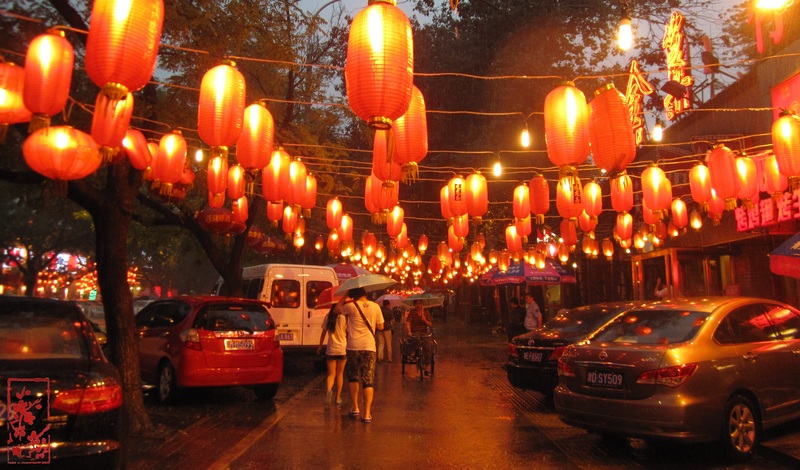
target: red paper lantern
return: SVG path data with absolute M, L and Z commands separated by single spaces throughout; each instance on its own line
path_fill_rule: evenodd
M 800 186 L 800 119 L 796 114 L 789 112 L 785 112 L 772 124 L 772 134 L 773 150 L 781 173 L 787 177 L 793 188 Z
M 318 185 L 316 177 L 309 173 L 308 173 L 306 177 L 306 186 L 305 197 L 301 205 L 302 208 L 307 215 L 305 216 L 310 217 L 310 211 L 316 206 L 316 202 Z
M 213 193 L 209 191 L 208 196 L 208 206 L 214 208 L 219 208 L 224 206 L 225 200 L 225 193 Z
M 709 171 L 711 186 L 716 191 L 716 196 L 725 199 L 725 209 L 731 210 L 736 207 L 736 199 L 739 193 L 739 180 L 737 175 L 735 159 L 732 151 L 724 145 L 715 145 L 707 154 L 706 161 Z
M 653 164 L 647 167 L 642 174 L 642 182 L 643 200 L 652 211 L 656 220 L 661 220 L 666 214 L 672 200 L 672 191 L 671 184 L 663 171 L 657 166 Z
M 624 173 L 610 180 L 610 188 L 612 207 L 616 212 L 630 212 L 633 206 L 633 185 L 630 176 Z
M 407 248 L 408 244 L 407 226 L 404 222 L 400 227 L 400 230 L 396 237 L 395 242 L 395 247 L 400 250 Z
M 283 204 L 281 201 L 275 202 L 268 201 L 266 210 L 268 219 L 273 227 L 277 227 L 277 222 L 282 219 L 283 211 Z
M 240 197 L 232 202 L 231 209 L 233 220 L 235 222 L 242 223 L 246 223 L 249 213 L 249 207 L 248 202 L 246 197 Z
M 119 100 L 112 100 L 102 93 L 98 93 L 96 100 L 91 129 L 91 135 L 100 146 L 100 153 L 106 163 L 110 162 L 119 149 L 126 134 L 131 119 L 133 108 L 133 96 L 129 93 Z
M 453 223 L 452 225 L 455 235 L 461 238 L 467 238 L 469 231 L 469 218 L 467 214 L 462 215 L 453 217 Z
M 604 256 L 606 256 L 607 260 L 612 261 L 614 252 L 614 248 L 613 244 L 609 238 L 605 238 L 602 243 L 602 249 Z
M 227 191 L 228 175 L 228 165 L 227 158 L 218 155 L 210 158 L 207 167 L 207 187 L 209 192 L 215 194 L 223 194 Z
M 352 218 L 349 215 L 345 214 L 342 217 L 341 224 L 338 229 L 339 237 L 342 242 L 348 242 L 352 240 L 353 224 Z
M 443 218 L 448 219 L 452 218 L 454 215 L 450 205 L 450 190 L 448 185 L 444 185 L 440 190 L 440 207 L 441 213 Z
M 544 121 L 546 145 L 549 159 L 556 165 L 560 167 L 568 166 L 573 167 L 581 164 L 586 160 L 590 152 L 589 144 L 590 140 L 588 123 L 589 117 L 589 109 L 584 94 L 569 81 L 553 89 L 546 97 L 544 108 Z
M 584 210 L 578 217 L 579 226 L 583 232 L 593 232 L 598 224 L 598 221 L 596 217 L 592 217 Z
M 228 169 L 227 176 L 227 190 L 228 198 L 235 201 L 245 196 L 245 171 L 243 167 L 239 165 L 234 165 Z
M 126 153 L 131 164 L 136 170 L 146 170 L 150 165 L 152 161 L 152 156 L 144 136 L 140 131 L 133 129 L 128 129 L 122 143 L 126 151 Z
M 781 194 L 788 188 L 788 178 L 781 173 L 777 163 L 777 158 L 773 153 L 765 157 L 763 161 L 765 189 L 763 189 L 771 195 Z
M 520 219 L 530 215 L 530 192 L 528 186 L 523 183 L 515 187 L 513 195 L 513 201 L 512 208 L 514 217 Z
M 616 225 L 616 234 L 618 238 L 622 240 L 626 240 L 631 238 L 633 234 L 633 218 L 629 213 L 625 212 L 621 212 L 617 214 Z
M 486 178 L 478 171 L 470 175 L 466 179 L 466 187 L 465 202 L 467 210 L 467 214 L 477 223 L 481 223 L 482 216 L 488 211 L 488 195 Z
M 560 223 L 560 227 L 561 237 L 564 244 L 570 247 L 577 245 L 577 233 L 575 224 L 571 220 L 567 219 L 563 219 Z
M 0 92 L 0 142 L 4 141 L 8 125 L 13 124 L 30 121 L 32 117 L 32 113 L 26 108 L 23 100 L 25 77 L 25 69 L 10 62 L 0 62 Z
M 532 232 L 531 216 L 527 215 L 526 217 L 522 218 L 517 218 L 514 223 L 518 233 L 523 239 L 523 243 L 527 243 L 527 238 Z
M 337 230 L 332 230 L 329 234 L 327 241 L 326 246 L 331 253 L 337 253 L 339 250 L 340 241 Z
M 582 187 L 579 179 L 573 175 L 560 178 L 557 189 L 557 198 L 556 196 L 557 209 L 560 216 L 565 219 L 576 218 L 584 211 L 584 207 L 582 197 Z
M 738 198 L 742 200 L 744 207 L 751 208 L 754 204 L 754 200 L 758 201 L 759 191 L 758 176 L 755 162 L 749 157 L 744 155 L 735 159 L 736 168 L 739 186 Z
M 244 115 L 245 93 L 245 81 L 243 75 L 235 68 L 235 64 L 231 61 L 226 61 L 206 72 L 202 79 L 198 107 L 198 133 L 201 139 L 211 147 L 211 154 L 227 157 L 228 147 L 235 145 L 241 134 Z
M 413 85 L 411 100 L 407 111 L 393 123 L 392 130 L 394 137 L 394 161 L 401 165 L 403 182 L 409 183 L 418 177 L 418 163 L 424 159 L 428 151 L 428 138 L 426 112 L 424 97 L 417 87 Z
M 89 135 L 68 126 L 56 126 L 48 128 L 42 128 L 32 133 L 25 141 L 23 145 L 23 155 L 28 166 L 38 173 L 55 180 L 72 180 L 84 178 L 97 170 L 101 163 L 97 145 Z
M 692 198 L 697 203 L 704 205 L 711 199 L 711 189 L 712 191 L 709 169 L 703 163 L 696 163 L 689 172 L 689 179 Z
M 401 180 L 402 172 L 400 165 L 393 160 L 392 151 L 388 148 L 391 144 L 391 140 L 387 140 L 387 137 L 393 130 L 376 130 L 374 139 L 373 150 L 373 155 L 372 172 L 378 178 L 383 181 L 391 181 L 396 182 Z
M 589 215 L 592 219 L 596 220 L 602 212 L 602 190 L 599 184 L 593 181 L 590 181 L 584 186 L 582 198 L 583 196 L 584 209 L 587 215 Z
M 172 184 L 179 182 L 183 173 L 186 158 L 187 148 L 186 142 L 178 130 L 176 130 L 163 136 L 159 143 L 158 152 L 154 158 L 151 166 L 154 180 L 159 181 L 162 187 L 161 191 L 170 192 Z
M 720 226 L 721 220 L 723 213 L 726 209 L 726 203 L 724 199 L 716 195 L 715 190 L 712 190 L 712 196 L 708 203 L 708 214 L 711 219 L 714 226 Z
M 650 225 L 654 225 L 662 219 L 657 218 L 655 212 L 651 209 L 650 209 L 645 200 L 642 200 L 642 217 L 645 224 Z M 660 215 L 663 217 L 663 214 Z
M 386 228 L 388 236 L 394 238 L 398 236 L 404 223 L 404 210 L 399 206 L 394 206 L 394 208 L 390 211 L 387 219 Z
M 232 212 L 228 209 L 223 207 L 213 208 L 215 207 L 207 207 L 198 213 L 196 218 L 199 225 L 205 230 L 214 233 L 222 233 L 230 229 L 233 222 Z
M 447 245 L 450 251 L 454 253 L 458 253 L 463 249 L 464 245 L 464 238 L 458 237 L 455 233 L 452 224 L 448 229 L 448 243 Z
M 289 168 L 292 160 L 282 147 L 273 152 L 270 162 L 264 170 L 262 174 L 262 179 L 263 195 L 266 200 L 274 202 L 281 201 L 286 197 L 289 189 Z
M 550 195 L 549 184 L 542 174 L 535 173 L 529 184 L 530 198 L 531 214 L 535 216 L 537 225 L 542 225 L 544 222 L 545 213 L 549 212 L 550 204 Z
M 185 163 L 183 172 L 180 181 L 177 183 L 185 187 L 193 184 L 196 177 L 196 175 L 190 165 L 186 164 Z
M 334 230 L 338 228 L 341 224 L 341 220 L 343 213 L 343 208 L 341 203 L 337 198 L 333 198 L 328 201 L 326 207 L 326 225 L 330 230 Z
M 25 60 L 25 82 L 23 90 L 23 98 L 25 106 L 34 115 L 30 127 L 31 132 L 50 125 L 50 117 L 62 111 L 66 104 L 69 94 L 74 63 L 74 49 L 64 36 L 63 31 L 53 31 L 38 36 L 30 43 Z
M 285 200 L 287 204 L 299 207 L 305 200 L 307 186 L 307 170 L 305 164 L 299 160 L 295 160 L 290 163 L 289 170 L 289 190 L 286 195 Z
M 349 35 L 345 68 L 345 79 L 348 101 L 354 113 L 374 128 L 389 129 L 393 121 L 405 114 L 411 100 L 413 84 L 413 45 L 411 25 L 407 17 L 398 7 L 387 1 L 375 1 L 357 14 L 352 23 Z
M 295 231 L 297 227 L 298 221 L 298 216 L 297 212 L 293 211 L 291 206 L 287 205 L 284 209 L 281 221 L 282 225 L 282 229 L 285 234 L 289 234 Z
M 385 222 L 389 210 L 397 204 L 399 196 L 399 186 L 394 184 L 385 184 L 373 174 L 371 174 L 367 183 L 369 186 L 369 196 L 376 212 L 377 216 L 373 221 L 374 223 L 381 224 Z
M 591 149 L 595 165 L 613 175 L 626 169 L 636 156 L 636 144 L 628 107 L 625 103 L 624 96 L 618 92 L 612 83 L 595 91 L 595 97 L 589 104 L 591 112 L 590 127 Z
M 672 221 L 676 228 L 681 229 L 688 225 L 688 210 L 686 205 L 684 201 L 679 198 L 675 198 L 672 203 L 671 207 Z
M 274 121 L 272 115 L 263 103 L 256 103 L 245 108 L 243 115 L 242 130 L 236 144 L 236 158 L 238 163 L 248 170 L 260 170 L 268 165 L 273 152 L 274 130 Z
M 507 226 L 505 232 L 508 251 L 512 253 L 516 253 L 522 251 L 522 241 L 521 237 L 517 232 L 515 225 L 512 224 Z
M 428 247 L 429 240 L 427 236 L 423 234 L 423 235 L 420 236 L 418 243 L 418 249 L 420 253 L 420 254 L 424 254 L 427 251 Z
M 152 76 L 155 70 L 164 16 L 163 0 L 126 1 L 122 0 L 96 0 L 93 6 L 86 45 L 85 64 L 87 73 L 92 81 L 112 100 L 122 99 L 126 94 L 134 92 L 144 87 Z
M 465 193 L 466 187 L 465 180 L 460 176 L 455 176 L 448 182 L 448 193 L 450 204 L 450 209 L 454 216 L 462 215 L 467 213 Z

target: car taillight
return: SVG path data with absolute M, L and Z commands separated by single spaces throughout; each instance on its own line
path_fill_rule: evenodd
M 517 350 L 517 348 L 515 344 L 510 342 L 509 344 L 508 342 L 508 352 L 509 356 L 513 356 L 516 357 L 518 353 Z
M 551 353 L 549 357 L 549 361 L 555 361 L 559 360 L 562 356 L 566 348 L 563 346 L 559 346 L 561 347 L 556 347 Z
M 84 388 L 80 388 L 58 391 L 52 405 L 53 409 L 59 410 L 71 415 L 85 415 L 104 412 L 118 408 L 122 405 L 123 398 L 123 394 L 121 385 L 116 383 L 104 383 Z
M 652 370 L 643 372 L 637 379 L 637 384 L 649 384 L 664 385 L 670 387 L 677 387 L 683 384 L 694 372 L 697 368 L 697 364 L 692 363 Z
M 179 333 L 181 334 L 179 336 L 184 345 L 187 349 L 202 350 L 199 333 L 196 329 L 192 328 Z
M 558 359 L 557 368 L 557 372 L 559 376 L 570 377 L 575 377 L 576 375 L 574 369 L 564 361 L 563 357 Z

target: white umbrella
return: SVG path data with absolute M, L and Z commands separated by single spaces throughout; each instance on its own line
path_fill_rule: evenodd
M 384 301 L 389 301 L 389 308 L 401 307 L 403 306 L 402 302 L 406 298 L 397 294 L 386 294 L 381 296 L 375 301 L 378 305 L 382 306 Z
M 351 289 L 362 288 L 367 292 L 372 292 L 388 288 L 398 283 L 396 280 L 379 274 L 365 274 L 348 279 L 337 288 L 335 295 L 337 296 L 346 294 Z
M 411 295 L 406 298 L 402 302 L 402 304 L 409 307 L 413 307 L 416 301 L 422 301 L 424 307 L 426 308 L 439 306 L 443 306 L 444 300 L 444 296 L 428 293 L 424 293 L 422 294 L 417 294 Z

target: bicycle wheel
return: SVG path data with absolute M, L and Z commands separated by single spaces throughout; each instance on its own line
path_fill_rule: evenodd
M 417 356 L 417 366 L 419 374 L 420 381 L 422 381 L 424 377 L 423 347 L 421 345 L 418 349 Z

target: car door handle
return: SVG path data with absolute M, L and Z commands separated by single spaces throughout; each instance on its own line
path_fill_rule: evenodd
M 741 357 L 746 361 L 747 361 L 751 362 L 756 360 L 758 356 L 750 352 L 749 352 L 745 354 Z

